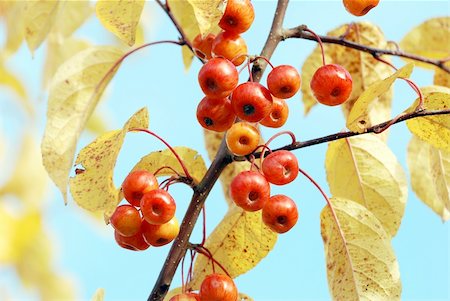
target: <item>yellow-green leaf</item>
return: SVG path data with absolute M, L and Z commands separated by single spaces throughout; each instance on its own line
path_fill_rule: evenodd
M 19 97 L 20 102 L 28 113 L 33 113 L 34 109 L 32 105 L 28 99 L 26 90 L 24 86 L 20 80 L 3 65 L 0 60 L 0 85 L 5 86 L 13 90 Z
M 37 49 L 46 38 L 52 27 L 56 18 L 60 1 L 48 0 L 42 0 L 38 1 L 27 1 L 25 7 L 24 11 L 25 33 L 25 38 L 29 48 L 32 53 Z
M 408 146 L 407 159 L 410 173 L 412 189 L 421 200 L 445 221 L 450 220 L 450 153 L 435 148 L 431 145 L 424 142 L 414 135 L 413 136 Z
M 434 116 L 426 116 L 407 120 L 406 123 L 410 131 L 418 137 L 434 146 L 447 152 L 450 152 L 450 115 L 436 115 Z M 436 86 L 434 87 L 429 87 L 422 90 L 424 98 L 424 103 L 423 105 L 425 109 L 430 111 L 441 110 L 450 108 L 450 89 L 443 87 Z M 408 113 L 414 110 L 417 105 L 418 99 L 407 111 Z
M 389 235 L 394 236 L 399 228 L 403 215 L 407 198 L 407 187 L 405 174 L 395 156 L 384 142 L 374 134 L 367 134 L 351 138 L 340 140 L 330 143 L 326 155 L 325 167 L 327 174 L 327 178 L 332 196 L 350 199 L 364 206 L 378 218 Z
M 60 190 L 66 201 L 68 178 L 72 164 L 78 139 L 87 121 L 94 110 L 105 88 L 114 75 L 120 65 L 118 61 L 123 54 L 120 50 L 110 47 L 93 47 L 80 52 L 62 65 L 57 71 L 51 82 L 50 87 L 47 115 L 47 121 L 41 148 L 42 148 L 43 163 L 50 177 Z
M 60 6 L 56 17 L 55 24 L 58 24 L 52 28 L 52 33 L 65 37 L 69 37 L 74 32 L 90 17 L 93 11 L 90 1 L 75 1 L 65 0 Z
M 191 5 L 193 9 L 198 25 L 201 34 L 204 35 L 212 31 L 213 28 L 217 25 L 221 18 L 223 14 L 226 7 L 226 1 L 222 0 L 212 0 L 208 1 L 200 0 L 187 0 Z
M 99 137 L 81 150 L 76 160 L 75 164 L 79 165 L 82 171 L 77 173 L 73 178 L 70 178 L 70 190 L 74 200 L 81 207 L 92 212 L 101 211 L 108 215 L 112 213 L 119 202 L 120 189 L 115 187 L 113 181 L 113 174 L 116 161 L 124 140 L 125 136 L 130 129 L 137 128 L 147 128 L 149 123 L 148 111 L 144 108 L 135 113 L 126 123 L 122 129 L 108 132 Z
M 375 101 L 378 101 L 378 98 L 389 90 L 394 82 L 398 78 L 409 78 L 413 70 L 414 66 L 412 63 L 406 65 L 387 78 L 376 82 L 371 85 L 364 91 L 355 102 L 347 118 L 347 128 L 352 131 L 360 133 L 365 132 L 367 128 L 372 127 L 374 124 L 371 119 L 371 112 Z
M 160 168 L 164 166 L 170 167 L 179 173 L 180 175 L 185 176 L 184 172 L 180 164 L 172 152 L 168 149 L 165 150 L 153 152 L 143 157 L 133 168 L 133 170 L 140 170 L 144 169 L 153 173 Z M 173 147 L 185 165 L 188 171 L 196 183 L 199 183 L 205 174 L 207 169 L 204 160 L 198 152 L 192 149 L 185 147 Z M 171 169 L 165 168 L 158 173 L 158 176 L 170 176 L 175 174 Z
M 440 69 L 436 69 L 433 80 L 434 85 L 444 86 L 445 87 L 450 88 L 450 73 L 447 72 Z M 450 68 L 450 64 L 446 64 L 448 68 L 449 66 Z
M 47 52 L 46 59 L 44 67 L 43 82 L 43 86 L 47 87 L 50 81 L 55 74 L 58 68 L 65 62 L 75 55 L 83 50 L 87 49 L 91 45 L 86 41 L 69 37 L 65 39 L 52 36 L 48 39 L 47 48 Z
M 136 29 L 140 19 L 145 2 L 144 0 L 128 0 L 124 1 L 120 0 L 98 0 L 96 6 L 96 13 L 98 18 L 104 27 L 130 46 L 134 45 L 136 36 Z
M 331 202 L 337 217 L 336 222 L 328 205 L 321 212 L 321 232 L 324 243 L 328 283 L 332 299 L 349 301 L 372 300 L 400 300 L 401 290 L 400 274 L 398 264 L 388 235 L 376 217 L 364 207 L 355 202 L 339 198 L 332 198 Z
M 102 301 L 104 300 L 105 290 L 102 288 L 98 288 L 100 289 L 97 289 L 91 299 L 91 301 Z
M 236 206 L 232 206 L 222 221 L 213 231 L 206 241 L 205 246 L 212 254 L 213 258 L 222 264 L 232 278 L 234 278 L 254 268 L 272 249 L 276 243 L 277 235 L 262 223 L 261 211 L 255 212 L 246 212 Z M 207 257 L 199 255 L 195 262 L 193 279 L 187 286 L 197 290 L 205 276 L 212 273 L 211 261 Z M 216 271 L 220 272 L 220 268 L 216 266 Z
M 100 135 L 108 131 L 109 127 L 108 120 L 105 116 L 97 111 L 95 111 L 91 116 L 88 121 L 86 125 L 86 130 L 96 135 Z
M 436 18 L 433 18 L 426 21 L 414 28 L 403 38 L 399 44 L 401 49 L 407 52 L 433 59 L 443 59 L 450 56 L 450 17 L 440 17 Z M 435 67 L 431 65 L 419 62 L 418 66 L 426 68 L 434 69 Z

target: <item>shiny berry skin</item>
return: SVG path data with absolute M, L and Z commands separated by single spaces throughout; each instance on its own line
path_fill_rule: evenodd
M 121 236 L 128 237 L 132 236 L 138 233 L 140 229 L 141 225 L 141 217 L 139 212 L 134 206 L 128 205 L 121 205 L 116 208 L 110 219 L 110 222 L 112 226 Z
M 234 111 L 237 116 L 241 119 L 245 121 L 252 122 L 258 122 L 267 116 L 271 111 L 273 101 L 271 93 L 265 87 L 258 83 L 254 82 L 247 82 L 239 85 L 233 92 L 231 98 L 231 103 Z
M 247 46 L 245 41 L 240 35 L 222 31 L 222 32 L 218 34 L 213 42 L 212 46 L 212 50 L 213 56 L 218 57 L 223 57 L 229 60 L 236 66 L 241 65 L 246 59 L 247 50 Z
M 144 220 L 143 220 L 141 228 L 145 241 L 149 244 L 156 247 L 165 245 L 169 243 L 175 239 L 179 232 L 179 227 L 178 220 L 174 216 L 170 221 L 161 225 L 154 225 L 150 224 Z
M 132 205 L 136 207 L 140 207 L 140 200 L 143 195 L 144 194 L 152 190 L 160 188 L 155 176 L 151 173 L 145 170 L 138 170 L 129 173 L 122 184 L 122 191 L 126 200 Z
M 268 88 L 272 95 L 279 98 L 285 99 L 290 98 L 295 95 L 298 91 L 300 87 L 301 83 L 301 79 L 300 75 L 297 70 L 293 67 L 289 65 L 280 65 L 271 70 L 267 78 L 267 84 Z
M 296 223 L 298 219 L 298 212 L 297 207 L 294 201 L 288 197 L 284 195 L 274 195 L 266 202 L 262 210 L 262 219 L 266 226 L 275 232 L 280 233 L 284 233 L 290 230 Z
M 229 276 L 221 274 L 211 274 L 205 277 L 200 287 L 199 293 L 201 301 L 236 301 L 238 297 L 238 293 L 237 288 L 233 280 Z
M 211 58 L 208 62 L 204 64 L 200 70 L 198 75 L 198 79 L 200 86 L 202 90 L 207 96 L 215 98 L 222 98 L 228 96 L 234 90 L 238 83 L 239 78 L 238 73 L 235 66 L 228 60 L 224 58 Z
M 210 33 L 204 37 L 200 34 L 197 35 L 194 39 L 192 43 L 192 46 L 196 55 L 201 58 L 204 59 L 209 59 L 212 57 L 211 54 L 212 44 L 216 36 L 214 34 Z
M 121 235 L 116 230 L 115 233 L 115 239 L 119 246 L 123 247 L 123 248 L 135 251 L 140 251 L 148 249 L 150 246 L 144 239 L 141 231 L 140 231 L 136 234 L 130 237 L 126 237 Z
M 249 29 L 253 22 L 255 17 L 253 5 L 251 4 L 250 0 L 228 0 L 226 8 L 224 13 L 220 21 L 219 20 L 219 25 L 223 30 L 237 34 L 243 33 Z
M 197 107 L 197 119 L 201 126 L 206 129 L 211 130 L 218 132 L 223 132 L 229 129 L 233 124 L 236 118 L 236 117 L 233 111 L 230 99 L 228 97 L 222 98 L 218 98 L 204 97 Z
M 348 71 L 340 65 L 332 64 L 328 64 L 317 69 L 312 78 L 310 85 L 312 91 L 315 97 L 320 103 L 331 106 L 340 105 L 346 101 L 352 92 L 352 78 Z
M 260 121 L 260 124 L 271 128 L 278 128 L 283 126 L 286 122 L 289 115 L 289 108 L 285 100 L 279 98 L 273 97 L 273 102 L 271 112 L 264 118 Z
M 201 300 L 198 294 L 194 293 L 182 293 L 184 294 L 179 294 L 172 297 L 169 301 L 201 301 Z
M 377 6 L 379 2 L 379 0 L 343 0 L 343 3 L 347 11 L 352 14 L 356 16 L 362 16 L 366 14 L 373 8 Z
M 256 211 L 262 209 L 265 203 L 270 197 L 270 186 L 268 182 L 265 177 L 256 171 L 243 171 L 236 176 L 232 181 L 230 185 L 230 193 L 231 197 L 237 206 L 242 208 L 247 211 Z
M 262 164 L 262 170 L 265 177 L 270 183 L 277 185 L 284 185 L 289 183 L 296 179 L 298 175 L 299 171 L 298 161 L 295 155 L 288 151 L 284 150 L 281 150 L 270 153 L 263 161 Z
M 260 138 L 260 134 L 257 128 L 249 123 L 245 122 L 238 122 L 233 124 L 231 128 L 226 132 L 226 143 L 229 149 L 232 153 L 236 155 L 241 156 L 247 155 L 254 151 L 259 144 Z
M 168 222 L 174 217 L 176 209 L 176 205 L 175 201 L 172 197 L 166 190 L 161 189 L 157 189 L 149 192 L 143 195 L 141 199 L 140 206 L 143 217 L 148 223 L 156 225 L 160 225 Z

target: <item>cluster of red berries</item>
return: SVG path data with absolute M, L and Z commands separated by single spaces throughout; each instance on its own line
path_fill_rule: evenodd
M 150 246 L 162 246 L 169 243 L 178 235 L 179 229 L 179 225 L 175 215 L 176 205 L 175 201 L 169 193 L 165 190 L 160 188 L 157 180 L 154 174 L 144 170 L 137 170 L 128 174 L 122 185 L 122 191 L 129 204 L 118 206 L 110 218 L 110 222 L 115 231 L 115 241 L 122 247 L 128 249 L 137 251 L 146 249 Z
M 300 75 L 294 67 L 286 65 L 276 66 L 269 74 L 267 80 L 267 88 L 256 82 L 248 82 L 238 85 L 239 75 L 236 67 L 244 62 L 247 55 L 247 48 L 245 43 L 239 35 L 249 29 L 254 19 L 254 11 L 250 0 L 230 0 L 218 25 L 224 30 L 216 37 L 211 34 L 203 38 L 199 35 L 192 44 L 198 56 L 208 60 L 201 69 L 198 76 L 200 86 L 205 95 L 197 107 L 197 118 L 202 127 L 206 129 L 221 132 L 228 131 L 228 145 L 231 151 L 237 155 L 247 155 L 259 144 L 259 132 L 252 123 L 260 123 L 265 126 L 277 128 L 282 126 L 286 122 L 289 112 L 288 107 L 284 100 L 296 94 L 300 87 L 301 81 Z M 235 123 L 237 116 L 242 122 Z
M 179 294 L 172 297 L 169 301 L 233 301 L 237 301 L 238 297 L 238 291 L 236 286 L 233 280 L 229 276 L 222 274 L 214 273 L 206 276 L 202 283 L 200 287 L 199 293 L 191 292 Z
M 276 195 L 270 196 L 270 184 L 283 185 L 290 183 L 298 176 L 299 168 L 297 158 L 290 151 L 280 150 L 271 153 L 264 159 L 261 165 L 261 172 L 252 170 L 239 173 L 233 180 L 230 185 L 230 195 L 236 205 L 247 211 L 255 212 L 262 209 L 262 220 L 269 228 L 278 233 L 284 233 L 290 230 L 296 223 L 298 219 L 298 212 L 297 207 L 294 201 L 285 195 Z

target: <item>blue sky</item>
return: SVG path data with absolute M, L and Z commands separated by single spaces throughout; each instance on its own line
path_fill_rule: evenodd
M 202 130 L 195 118 L 196 106 L 203 96 L 196 80 L 200 64 L 196 61 L 189 72 L 184 72 L 179 47 L 172 45 L 159 45 L 134 54 L 125 61 L 106 92 L 100 109 L 105 111 L 111 129 L 119 128 L 139 107 L 148 106 L 150 113 L 150 128 L 162 136 L 173 145 L 184 145 L 196 149 L 207 158 L 203 143 Z M 115 244 L 111 228 L 96 224 L 71 202 L 65 207 L 59 193 L 55 190 L 51 201 L 46 208 L 46 227 L 57 242 L 57 264 L 62 272 L 69 274 L 77 281 L 81 300 L 88 300 L 97 288 L 102 287 L 106 289 L 106 300 L 145 300 L 153 285 L 170 247 L 151 248 L 147 251 L 136 253 L 121 249 Z M 299 221 L 293 230 L 280 236 L 274 250 L 253 270 L 236 279 L 238 289 L 257 300 L 329 300 L 319 216 L 325 204 L 319 193 L 306 179 L 300 177 L 284 188 L 276 188 L 274 192 L 282 192 L 296 200 L 300 213 Z M 403 287 L 403 300 L 449 300 L 450 238 L 449 225 L 445 224 L 410 191 L 404 218 L 398 234 L 392 241 L 399 262 Z M 323 34 L 341 24 L 360 20 L 371 21 L 382 28 L 388 40 L 398 41 L 412 28 L 428 18 L 450 14 L 448 1 L 383 1 L 365 17 L 357 18 L 347 13 L 339 1 L 298 1 L 290 2 L 284 26 L 289 27 L 305 24 L 318 33 Z M 316 107 L 304 118 L 300 94 L 289 100 L 290 118 L 283 128 L 293 131 L 301 141 L 337 132 L 346 126 L 339 108 Z M 23 47 L 9 64 L 27 83 L 31 97 L 39 108 L 38 116 L 45 116 L 46 93 L 41 90 L 40 79 L 45 47 L 38 49 L 33 60 L 27 48 Z M 118 161 L 115 176 L 117 186 L 133 165 L 144 155 L 163 146 L 155 140 L 143 134 L 130 134 L 127 139 Z M 251 29 L 243 35 L 252 54 L 260 51 L 271 23 L 272 15 L 276 5 L 276 1 L 254 1 L 256 19 Z M 304 40 L 289 40 L 280 44 L 271 61 L 274 65 L 291 64 L 300 69 L 303 61 L 317 44 Z M 324 162 L 326 144 L 300 150 L 296 152 L 300 164 L 326 189 Z M 147 2 L 151 12 L 147 21 L 150 27 L 146 32 L 146 41 L 177 39 L 178 35 L 169 21 L 153 2 Z M 16 140 L 24 120 L 16 105 L 0 97 L 0 126 L 12 140 Z M 406 148 L 411 136 L 403 123 L 391 128 L 389 144 L 406 171 Z M 212 231 L 227 209 L 218 184 L 207 201 L 208 231 Z M 75 34 L 99 44 L 112 44 L 114 40 L 99 24 L 94 17 Z M 400 113 L 415 99 L 415 95 L 405 83 L 399 82 L 395 84 L 394 113 Z M 34 293 L 22 292 L 11 270 L 0 269 L 0 282 L 6 283 L 17 295 L 17 300 L 34 300 Z M 177 202 L 177 215 L 180 220 L 190 198 L 190 191 L 181 185 L 176 185 L 171 190 Z M 415 69 L 412 78 L 421 86 L 432 84 L 432 72 Z M 37 121 L 35 135 L 42 136 L 44 121 Z M 95 137 L 87 133 L 82 138 L 79 149 Z M 181 285 L 180 274 L 176 274 L 173 287 Z M 200 239 L 200 229 L 196 229 L 193 238 L 194 243 Z M 265 130 L 263 134 L 267 138 L 274 134 L 275 130 Z M 396 58 L 393 62 L 399 67 L 404 63 Z

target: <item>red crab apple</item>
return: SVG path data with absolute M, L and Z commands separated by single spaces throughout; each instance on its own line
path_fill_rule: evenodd
M 260 173 L 256 171 L 243 171 L 236 176 L 232 181 L 230 185 L 230 193 L 231 197 L 237 206 L 242 208 L 247 211 L 256 211 L 261 209 L 270 196 L 270 186 L 265 177 Z
M 141 225 L 141 217 L 139 212 L 134 206 L 128 205 L 121 205 L 116 208 L 110 219 L 110 222 L 113 228 L 121 235 L 125 237 L 129 237 L 134 235 L 138 233 L 140 229 Z
M 201 301 L 236 301 L 238 297 L 238 293 L 237 288 L 233 280 L 229 276 L 215 273 L 210 275 L 206 276 L 201 285 L 199 293 Z
M 149 192 L 143 195 L 141 199 L 140 206 L 143 217 L 148 223 L 156 225 L 160 225 L 168 222 L 174 217 L 176 209 L 176 205 L 175 201 L 172 197 L 166 190 L 161 189 L 157 189 Z
M 328 64 L 317 69 L 312 78 L 310 85 L 312 91 L 315 97 L 320 103 L 331 106 L 340 105 L 346 101 L 352 92 L 352 80 L 351 76 L 347 70 L 341 66 L 336 64 Z
M 264 175 L 269 182 L 273 184 L 280 185 L 284 185 L 289 183 L 293 181 L 298 176 L 299 170 L 298 161 L 295 155 L 291 152 L 284 150 L 278 150 L 280 151 L 275 151 L 270 154 L 263 160 L 262 165 L 262 170 Z
M 212 58 L 206 63 L 202 67 L 199 72 L 198 76 L 198 80 L 201 88 L 204 93 L 208 96 L 214 98 L 222 98 L 228 96 L 234 89 L 238 83 L 238 73 L 235 66 L 228 60 L 224 58 Z
M 144 194 L 159 187 L 156 177 L 151 173 L 145 170 L 137 170 L 129 173 L 122 184 L 122 191 L 126 200 L 132 205 L 136 207 L 140 207 L 140 200 Z
M 266 202 L 262 210 L 262 219 L 265 224 L 266 225 L 275 232 L 280 233 L 284 233 L 290 230 L 296 223 L 298 219 L 298 211 L 296 205 L 294 201 L 288 197 L 284 195 L 274 195 Z

